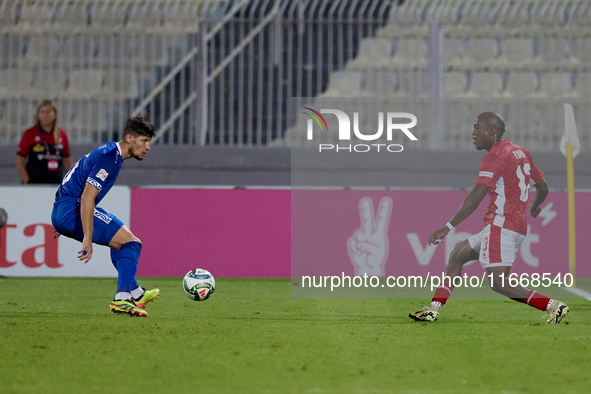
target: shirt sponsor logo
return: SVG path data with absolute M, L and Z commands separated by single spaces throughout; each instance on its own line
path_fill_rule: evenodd
M 479 176 L 493 178 L 493 174 L 492 172 L 484 171 L 480 171 L 479 174 Z
M 103 181 L 105 181 L 108 175 L 108 173 L 103 169 L 101 169 L 95 176 Z

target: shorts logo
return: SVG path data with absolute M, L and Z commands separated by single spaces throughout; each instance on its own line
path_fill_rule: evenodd
M 95 176 L 103 181 L 105 181 L 108 174 L 104 169 L 101 169 Z
M 109 224 L 112 220 L 109 216 L 101 212 L 95 210 L 94 212 L 94 216 L 98 219 L 106 223 L 107 224 Z
M 479 173 L 479 177 L 480 176 L 486 177 L 493 178 L 493 174 L 492 172 L 484 171 L 480 171 Z

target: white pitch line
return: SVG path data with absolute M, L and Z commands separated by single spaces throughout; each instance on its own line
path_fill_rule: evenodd
M 589 293 L 583 290 L 576 288 L 565 287 L 564 289 L 582 298 L 584 298 L 590 301 L 591 301 L 591 293 Z

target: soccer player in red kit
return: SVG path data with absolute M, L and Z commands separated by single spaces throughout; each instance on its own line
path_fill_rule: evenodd
M 456 213 L 444 227 L 434 232 L 429 238 L 429 245 L 440 243 L 452 229 L 473 213 L 487 194 L 490 198 L 490 203 L 484 219 L 485 228 L 479 233 L 472 236 L 454 248 L 450 256 L 445 275 L 452 279 L 457 276 L 461 276 L 463 265 L 470 261 L 479 259 L 482 266 L 492 278 L 491 288 L 495 291 L 517 301 L 547 312 L 548 316 L 547 323 L 559 323 L 569 312 L 568 306 L 564 303 L 550 298 L 536 291 L 519 286 L 510 286 L 508 276 L 515 258 L 515 250 L 523 241 L 527 234 L 526 214 L 529 188 L 531 179 L 536 187 L 535 197 L 528 210 L 534 219 L 541 213 L 541 206 L 548 194 L 548 186 L 543 177 L 543 172 L 536 167 L 529 152 L 517 145 L 503 138 L 505 123 L 500 114 L 486 112 L 479 115 L 474 122 L 473 140 L 477 149 L 489 151 L 481 161 L 478 177 L 473 188 Z M 452 293 L 453 284 L 446 280 L 436 291 L 430 305 L 416 312 L 409 313 L 409 317 L 417 321 L 437 321 L 440 310 Z

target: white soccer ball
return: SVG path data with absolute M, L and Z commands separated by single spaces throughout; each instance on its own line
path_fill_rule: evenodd
M 186 295 L 191 299 L 195 301 L 202 301 L 208 299 L 215 290 L 215 279 L 208 270 L 198 268 L 190 271 L 184 276 L 182 283 L 183 289 Z

